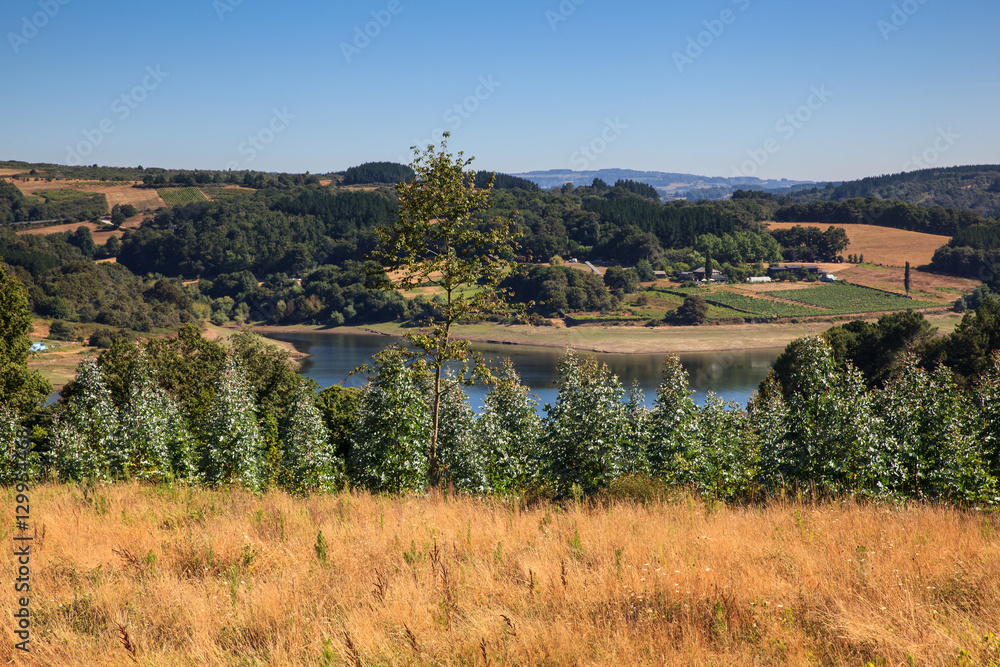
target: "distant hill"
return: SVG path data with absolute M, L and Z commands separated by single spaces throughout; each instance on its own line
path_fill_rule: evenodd
M 912 204 L 974 210 L 987 217 L 1000 217 L 1000 165 L 973 165 L 968 166 L 926 169 L 917 171 L 871 177 L 853 181 L 802 190 L 789 194 L 793 200 L 801 202 L 826 201 L 845 201 L 849 199 L 870 197 L 897 200 Z
M 513 175 L 532 181 L 544 189 L 558 188 L 569 182 L 575 186 L 590 185 L 596 177 L 610 184 L 620 180 L 630 180 L 651 185 L 666 199 L 722 199 L 740 189 L 779 191 L 783 194 L 799 188 L 807 188 L 818 185 L 813 181 L 797 181 L 786 179 L 762 179 L 754 177 L 741 177 L 729 178 L 680 173 L 623 169 L 606 169 L 586 171 L 577 171 L 562 169 L 554 169 L 543 171 L 530 171 Z

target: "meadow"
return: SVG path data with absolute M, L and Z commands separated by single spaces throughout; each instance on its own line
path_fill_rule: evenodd
M 884 505 L 832 500 L 775 499 L 765 505 L 729 506 L 676 491 L 641 505 L 611 493 L 589 503 L 531 504 L 507 498 L 472 499 L 440 493 L 394 497 L 355 492 L 299 498 L 273 491 L 259 496 L 239 489 L 210 490 L 125 483 L 105 486 L 41 485 L 30 490 L 33 534 L 30 655 L 4 643 L 0 656 L 6 664 L 83 666 L 264 665 L 907 665 L 1000 665 L 1000 522 L 995 514 L 928 504 Z M 10 590 L 0 605 L 9 619 L 15 608 Z M 2 564 L 8 582 L 16 577 L 13 557 Z M 8 508 L 14 506 L 14 491 L 2 491 Z

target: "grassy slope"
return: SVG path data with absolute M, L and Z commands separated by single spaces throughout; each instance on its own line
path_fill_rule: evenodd
M 259 497 L 242 491 L 208 491 L 122 485 L 92 489 L 46 485 L 31 490 L 32 525 L 39 529 L 32 553 L 32 657 L 16 656 L 10 640 L 1 646 L 0 658 L 20 664 L 104 666 L 134 664 L 120 641 L 118 623 L 125 629 L 141 666 L 394 664 L 705 665 L 908 664 L 983 664 L 1000 659 L 1000 640 L 988 634 L 1000 626 L 1000 525 L 995 517 L 943 507 L 912 505 L 906 508 L 830 503 L 776 502 L 765 508 L 727 508 L 687 498 L 646 507 L 620 503 L 592 509 L 548 505 L 529 509 L 501 501 L 430 498 L 378 498 L 363 493 L 296 499 L 274 491 Z M 12 617 L 13 594 L 0 597 L 0 613 Z M 14 558 L 2 562 L 7 581 L 15 579 Z M 316 549 L 320 531 L 326 548 Z M 3 500 L 12 508 L 13 490 Z

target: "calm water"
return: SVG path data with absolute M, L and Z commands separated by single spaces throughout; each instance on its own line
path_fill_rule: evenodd
M 371 359 L 372 355 L 390 344 L 400 342 L 397 338 L 385 336 L 298 332 L 268 334 L 271 338 L 292 343 L 296 349 L 311 356 L 302 360 L 302 373 L 314 379 L 324 388 L 336 383 L 360 387 L 366 379 L 360 375 L 348 376 L 351 370 Z M 778 349 L 680 354 L 680 358 L 689 375 L 698 403 L 703 403 L 709 390 L 725 400 L 732 400 L 744 406 L 748 399 L 782 350 Z M 522 383 L 530 387 L 542 406 L 554 402 L 557 394 L 557 365 L 563 355 L 562 349 L 490 344 L 474 344 L 474 348 L 490 359 L 499 360 L 509 356 L 520 374 Z M 618 354 L 594 353 L 597 358 L 608 365 L 628 388 L 637 380 L 650 407 L 655 400 L 655 391 L 659 384 L 663 354 Z M 478 409 L 486 389 L 472 386 L 468 391 L 473 408 Z

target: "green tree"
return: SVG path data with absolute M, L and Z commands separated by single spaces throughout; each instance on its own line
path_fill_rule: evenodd
M 186 421 L 175 401 L 157 384 L 154 373 L 144 352 L 140 350 L 131 364 L 128 381 L 128 397 L 120 412 L 119 430 L 110 455 L 112 472 L 117 477 L 163 482 L 175 479 L 191 480 L 196 478 L 197 465 L 195 459 L 196 444 L 187 427 Z
M 241 484 L 251 490 L 260 490 L 263 485 L 264 451 L 264 442 L 257 420 L 257 409 L 251 389 L 239 364 L 232 358 L 228 358 L 217 383 L 214 400 L 210 409 L 205 430 L 206 440 L 203 452 L 203 466 L 207 482 L 214 484 Z
M 689 295 L 685 299 L 681 306 L 676 309 L 676 314 L 679 320 L 687 324 L 696 325 L 704 324 L 708 318 L 708 304 L 698 295 Z
M 620 289 L 627 294 L 634 292 L 639 283 L 639 276 L 635 269 L 616 266 L 611 266 L 607 270 L 604 276 L 604 284 L 611 290 Z
M 656 278 L 654 270 L 649 260 L 645 258 L 641 258 L 636 263 L 635 270 L 639 278 L 640 282 L 650 282 L 655 280 Z
M 542 447 L 545 458 L 545 473 L 561 495 L 569 495 L 575 486 L 589 494 L 600 490 L 622 475 L 642 466 L 629 456 L 633 439 L 629 426 L 630 419 L 623 401 L 625 392 L 620 381 L 606 365 L 591 357 L 580 358 L 569 350 L 559 365 L 559 391 L 555 405 L 547 406 Z
M 321 414 L 310 391 L 303 383 L 287 410 L 281 434 L 282 452 L 282 463 L 281 480 L 283 488 L 295 494 L 312 491 L 335 491 L 343 484 L 344 478 L 341 460 L 337 457 Z
M 85 358 L 79 365 L 76 379 L 77 391 L 66 403 L 53 425 L 51 448 L 55 455 L 56 469 L 62 479 L 77 481 L 94 480 L 109 481 L 112 475 L 111 467 L 117 445 L 117 437 L 120 432 L 119 414 L 112 400 L 111 392 L 106 385 L 103 372 L 93 358 Z
M 442 396 L 462 382 L 471 382 L 470 377 L 486 377 L 489 373 L 481 358 L 471 352 L 468 341 L 453 339 L 452 330 L 457 323 L 479 321 L 491 313 L 511 312 L 506 293 L 498 284 L 513 270 L 516 232 L 509 221 L 498 218 L 481 227 L 472 216 L 488 207 L 493 180 L 480 190 L 475 187 L 475 172 L 465 170 L 472 160 L 446 153 L 446 142 L 442 141 L 440 153 L 431 145 L 422 153 L 416 150 L 412 167 L 416 175 L 411 182 L 397 184 L 399 210 L 397 224 L 376 229 L 381 244 L 370 256 L 384 271 L 377 287 L 387 290 L 412 289 L 418 286 L 430 286 L 440 291 L 440 302 L 426 328 L 407 335 L 406 339 L 426 364 L 432 376 L 430 433 L 427 448 L 428 479 L 432 486 L 439 482 L 438 437 Z M 456 359 L 464 364 L 463 372 L 447 383 L 443 375 L 445 362 Z M 475 366 L 471 374 L 466 370 L 470 362 Z
M 904 286 L 907 296 L 909 296 L 911 280 L 910 265 L 908 261 L 905 263 L 904 278 Z
M 430 418 L 424 390 L 418 371 L 407 364 L 405 352 L 399 347 L 390 347 L 378 353 L 374 360 L 375 373 L 361 392 L 357 416 L 357 426 L 350 438 L 349 474 L 354 482 L 374 492 L 399 493 L 406 490 L 426 488 L 428 478 L 427 445 L 430 434 Z
M 539 473 L 540 456 L 538 442 L 541 435 L 541 420 L 536 411 L 537 404 L 525 386 L 521 385 L 519 377 L 511 361 L 507 358 L 484 401 L 483 410 L 476 423 L 476 442 L 484 451 L 487 482 L 491 491 L 503 493 L 523 488 Z
M 26 288 L 17 278 L 8 274 L 0 263 L 0 405 L 6 404 L 14 414 L 22 416 L 33 411 L 44 402 L 52 390 L 51 385 L 37 372 L 29 369 L 27 363 L 30 353 L 30 341 L 28 336 L 31 326 L 31 317 Z

